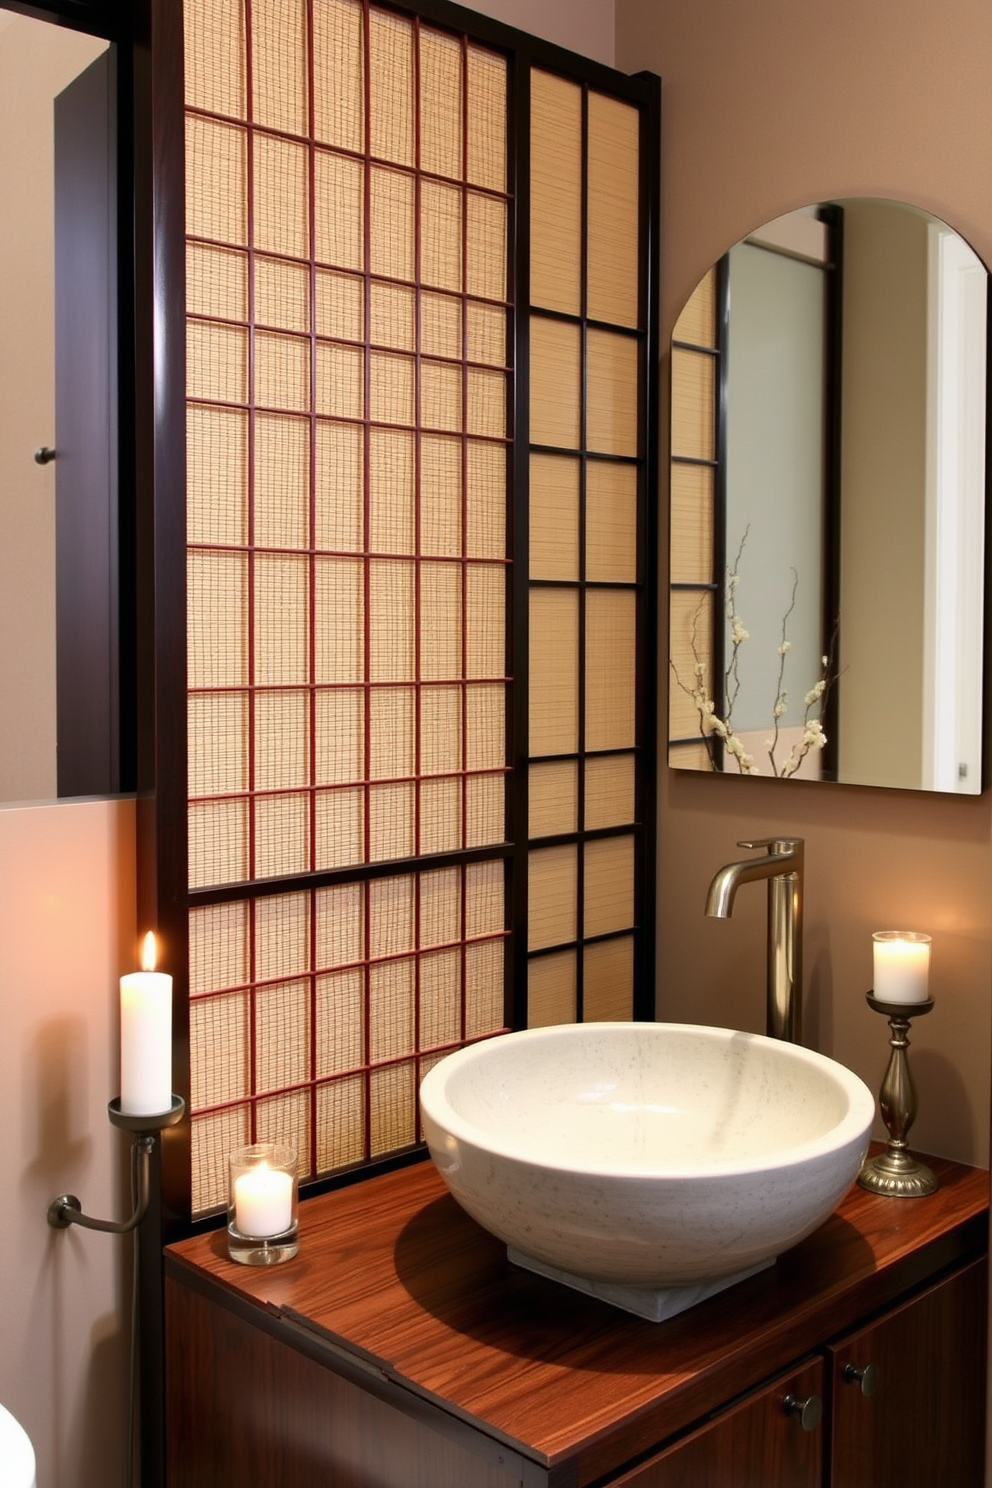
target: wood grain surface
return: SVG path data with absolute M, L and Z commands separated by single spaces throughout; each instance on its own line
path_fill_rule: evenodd
M 908 1292 L 987 1248 L 988 1174 L 934 1158 L 939 1192 L 924 1200 L 885 1199 L 853 1187 L 826 1224 L 765 1272 L 668 1322 L 653 1325 L 509 1265 L 502 1245 L 460 1211 L 429 1161 L 308 1201 L 300 1205 L 300 1252 L 294 1261 L 271 1269 L 252 1269 L 228 1261 L 223 1229 L 180 1243 L 165 1252 L 172 1302 L 167 1327 L 170 1363 L 178 1346 L 178 1294 L 185 1287 L 334 1370 L 366 1371 L 381 1395 L 414 1414 L 429 1408 L 461 1430 L 475 1430 L 548 1472 L 547 1482 L 586 1484 L 622 1467 Z

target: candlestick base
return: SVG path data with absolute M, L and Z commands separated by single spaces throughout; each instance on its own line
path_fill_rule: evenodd
M 865 1163 L 857 1179 L 858 1185 L 871 1192 L 893 1198 L 918 1198 L 931 1194 L 939 1187 L 932 1171 L 909 1154 L 906 1136 L 917 1114 L 917 1096 L 908 1058 L 909 1041 L 908 1034 L 912 1018 L 928 1014 L 934 1006 L 934 999 L 912 1003 L 894 1003 L 878 999 L 869 991 L 865 997 L 872 1010 L 886 1016 L 889 1020 L 891 1053 L 880 1091 L 879 1104 L 883 1120 L 890 1135 L 886 1151 Z
M 290 1229 L 279 1235 L 268 1237 L 253 1237 L 240 1234 L 232 1222 L 228 1222 L 227 1231 L 228 1254 L 231 1260 L 250 1266 L 270 1266 L 282 1263 L 295 1257 L 299 1251 L 298 1222 L 295 1218 Z
M 891 1143 L 885 1152 L 866 1162 L 858 1177 L 858 1184 L 869 1191 L 891 1197 L 923 1197 L 936 1191 L 938 1184 L 932 1171 L 905 1151 L 893 1151 Z

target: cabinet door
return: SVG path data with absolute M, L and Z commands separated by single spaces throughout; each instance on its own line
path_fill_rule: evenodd
M 808 1406 L 804 1424 L 800 1416 L 803 1403 L 823 1400 L 823 1361 L 815 1360 L 780 1377 L 611 1484 L 609 1488 L 821 1488 L 824 1426 L 813 1419 L 817 1414 L 815 1406 Z
M 986 1301 L 987 1262 L 981 1259 L 827 1350 L 832 1360 L 832 1397 L 831 1488 L 980 1488 L 984 1481 L 985 1379 L 987 1314 Z

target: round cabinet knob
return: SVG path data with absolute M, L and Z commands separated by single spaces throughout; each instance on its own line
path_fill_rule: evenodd
M 47 464 L 56 459 L 56 449 L 46 446 L 40 446 L 34 450 L 34 461 L 40 465 Z
M 804 1399 L 791 1395 L 785 1396 L 784 1406 L 786 1414 L 797 1418 L 804 1431 L 810 1432 L 814 1431 L 821 1421 L 823 1409 L 821 1398 L 816 1393 Z
M 859 1384 L 862 1395 L 871 1396 L 877 1390 L 879 1381 L 879 1370 L 872 1362 L 863 1367 L 856 1366 L 852 1363 L 848 1363 L 843 1367 L 842 1378 L 846 1384 Z

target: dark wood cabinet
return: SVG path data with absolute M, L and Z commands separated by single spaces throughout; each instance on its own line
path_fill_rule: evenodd
M 731 1488 L 981 1488 L 984 1423 L 988 1175 L 935 1158 L 940 1190 L 924 1201 L 885 1199 L 854 1187 L 825 1225 L 763 1273 L 663 1324 L 648 1323 L 509 1265 L 504 1248 L 459 1210 L 428 1162 L 302 1204 L 300 1254 L 288 1264 L 257 1270 L 229 1262 L 223 1230 L 204 1234 L 166 1251 L 167 1446 L 169 1488 L 217 1488 L 246 1481 L 259 1488 Z M 802 1422 L 795 1412 L 813 1395 L 823 1403 L 823 1420 Z M 879 1388 L 867 1395 L 856 1372 L 874 1363 Z
M 818 1359 L 777 1378 L 713 1420 L 613 1482 L 609 1488 L 719 1488 L 732 1484 L 734 1488 L 823 1488 L 823 1419 L 810 1409 L 814 1401 L 822 1408 L 824 1389 L 824 1363 Z
M 984 1432 L 987 1310 L 985 1261 L 975 1262 L 830 1347 L 832 1394 L 831 1429 L 831 1488 L 933 1488 L 944 1483 L 959 1488 L 979 1488 L 984 1481 Z

